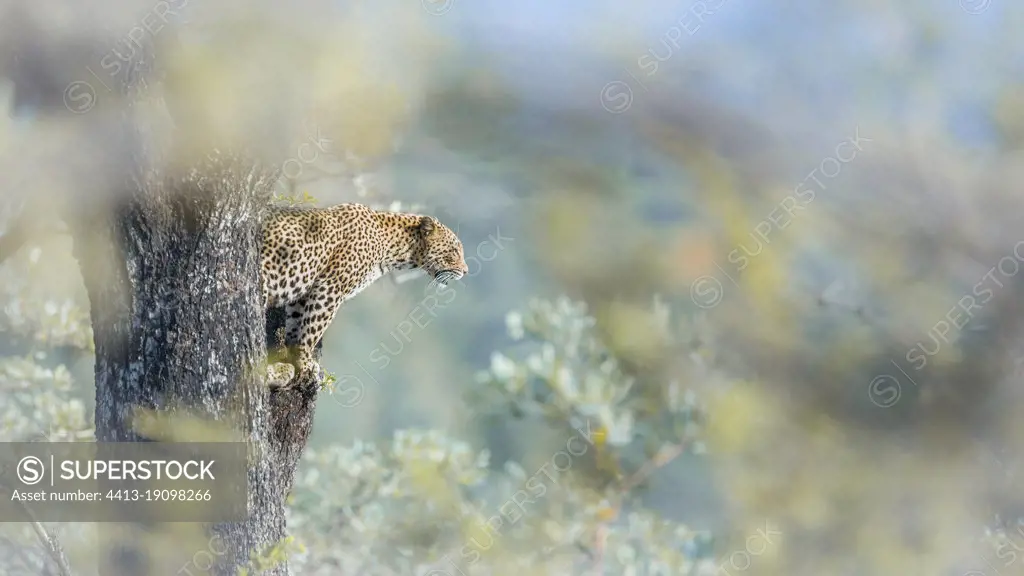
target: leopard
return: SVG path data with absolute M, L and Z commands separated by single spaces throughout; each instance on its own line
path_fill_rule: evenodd
M 265 310 L 285 307 L 284 342 L 288 360 L 268 367 L 268 384 L 274 390 L 289 390 L 301 382 L 309 382 L 321 371 L 313 352 L 342 305 L 390 272 L 402 270 L 423 270 L 431 279 L 427 288 L 447 289 L 449 282 L 461 280 L 468 272 L 463 246 L 457 234 L 432 215 L 380 210 L 356 202 L 324 207 L 271 205 L 265 218 L 262 233 L 260 261 L 260 288 Z

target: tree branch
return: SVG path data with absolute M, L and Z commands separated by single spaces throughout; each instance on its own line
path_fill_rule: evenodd
M 30 523 L 35 533 L 46 551 L 56 565 L 61 576 L 74 576 L 72 572 L 62 545 L 56 535 L 49 533 L 42 524 L 38 521 L 28 505 L 19 500 L 18 504 L 24 511 L 26 516 L 30 518 Z

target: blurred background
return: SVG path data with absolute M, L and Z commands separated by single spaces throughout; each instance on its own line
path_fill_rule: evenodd
M 1 6 L 0 63 L 7 114 L 0 121 L 1 231 L 26 215 L 35 222 L 33 240 L 0 265 L 0 427 L 4 439 L 90 440 L 93 393 L 88 301 L 59 214 L 112 193 L 119 168 L 145 150 L 154 169 L 166 169 L 214 147 L 251 149 L 282 172 L 277 201 L 325 206 L 345 201 L 436 215 L 463 240 L 470 273 L 443 293 L 425 292 L 424 276 L 386 277 L 345 305 L 324 338 L 323 362 L 334 388 L 319 399 L 314 431 L 291 498 L 289 559 L 294 574 L 440 575 L 501 574 L 913 574 L 963 576 L 1024 574 L 1020 357 L 1024 356 L 1022 315 L 1024 84 L 1024 5 L 1003 0 L 772 2 L 757 0 L 516 2 L 446 0 L 300 3 L 106 0 L 86 11 L 67 2 L 13 0 Z M 29 526 L 0 527 L 0 574 L 58 573 Z M 88 526 L 55 524 L 77 573 L 90 574 Z M 181 569 L 200 575 L 210 553 L 201 545 Z M 140 129 L 128 139 L 112 127 L 128 116 Z

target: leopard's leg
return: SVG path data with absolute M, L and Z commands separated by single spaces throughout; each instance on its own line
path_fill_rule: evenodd
M 307 298 L 304 297 L 286 306 L 285 321 L 285 344 L 288 356 L 288 362 L 294 368 L 292 380 L 290 381 L 289 386 L 296 384 L 298 382 L 303 366 L 299 351 L 300 349 L 300 331 L 304 315 L 307 308 Z
M 298 369 L 296 362 L 296 355 L 299 342 L 300 327 L 302 318 L 307 306 L 307 298 L 303 297 L 294 302 L 290 303 L 285 306 L 285 334 L 284 343 L 287 350 L 289 363 L 293 364 Z
M 318 373 L 320 368 L 314 357 L 314 350 L 336 315 L 343 301 L 342 296 L 345 292 L 345 287 L 338 279 L 325 279 L 312 287 L 305 299 L 305 305 L 302 314 L 298 321 L 296 368 L 296 379 L 303 378 L 312 378 Z
M 269 380 L 272 388 L 290 389 L 297 381 L 301 370 L 301 364 L 298 357 L 300 328 L 303 315 L 307 305 L 304 297 L 285 305 L 284 348 L 285 357 L 272 364 L 272 372 L 268 369 Z
M 295 373 L 293 364 L 283 363 L 275 363 L 267 365 L 267 380 L 268 386 L 272 389 L 288 390 L 295 381 Z
M 278 260 L 280 244 L 272 239 L 264 238 L 261 252 L 260 293 L 262 300 L 265 314 L 273 308 L 287 305 L 291 295 L 290 287 L 284 283 Z M 286 388 L 294 381 L 295 371 L 292 361 L 292 354 L 288 347 L 287 340 L 287 332 L 288 318 L 286 317 L 280 340 L 273 339 L 281 344 L 281 348 L 268 349 L 267 384 L 272 388 Z

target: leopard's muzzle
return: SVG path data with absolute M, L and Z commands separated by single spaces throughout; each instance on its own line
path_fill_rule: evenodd
M 429 289 L 437 285 L 444 287 L 446 287 L 450 281 L 462 279 L 463 273 L 458 270 L 442 270 L 437 273 L 428 285 L 427 288 Z

